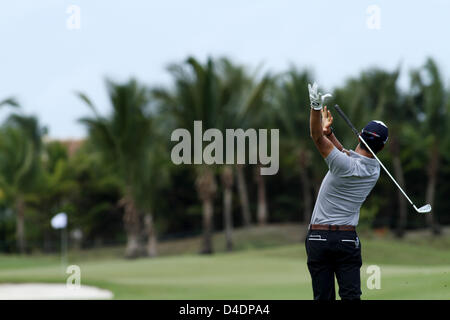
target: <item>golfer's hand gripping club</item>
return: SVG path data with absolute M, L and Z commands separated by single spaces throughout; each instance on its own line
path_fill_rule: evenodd
M 327 106 L 324 106 L 321 112 L 322 114 L 322 121 L 323 133 L 324 135 L 328 135 L 332 133 L 332 129 L 331 126 L 333 122 L 333 116 L 332 116 L 330 111 L 327 108 Z

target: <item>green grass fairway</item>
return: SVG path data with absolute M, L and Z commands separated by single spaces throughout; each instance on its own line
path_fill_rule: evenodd
M 312 294 L 309 274 L 306 267 L 304 247 L 302 243 L 262 248 L 245 249 L 232 253 L 218 253 L 212 256 L 202 256 L 195 254 L 159 257 L 155 259 L 141 259 L 129 261 L 120 258 L 108 257 L 81 259 L 71 262 L 81 267 L 82 284 L 92 285 L 111 290 L 117 299 L 312 299 Z M 361 239 L 365 266 L 361 269 L 362 281 L 363 299 L 450 299 L 450 250 L 422 243 L 400 242 L 389 239 L 375 239 L 370 237 Z M 58 258 L 54 256 L 42 256 L 20 257 L 2 255 L 0 259 L 0 283 L 23 282 L 65 282 L 66 275 L 62 273 Z M 369 264 L 377 264 L 381 269 L 381 290 L 368 290 L 366 284 L 367 276 L 366 269 Z

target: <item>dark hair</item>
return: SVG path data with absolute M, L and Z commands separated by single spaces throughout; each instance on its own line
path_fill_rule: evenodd
M 372 137 L 369 137 L 363 134 L 361 136 L 375 154 L 382 150 L 384 146 L 384 143 L 380 139 Z M 361 149 L 365 150 L 365 151 L 370 153 L 365 144 L 361 141 L 359 143 Z

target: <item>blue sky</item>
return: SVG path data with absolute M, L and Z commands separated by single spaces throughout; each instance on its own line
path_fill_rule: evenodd
M 115 0 L 17 0 L 3 2 L 0 6 L 0 36 L 3 44 L 0 53 L 0 99 L 13 95 L 19 100 L 26 112 L 37 115 L 49 129 L 50 136 L 56 138 L 77 138 L 85 135 L 85 129 L 76 120 L 90 113 L 87 107 L 74 95 L 74 91 L 82 91 L 89 95 L 102 112 L 106 113 L 109 108 L 103 81 L 106 76 L 121 81 L 133 76 L 148 84 L 167 84 L 170 80 L 165 69 L 169 63 L 182 61 L 190 54 L 202 59 L 209 55 L 228 55 L 236 61 L 255 67 L 263 63 L 263 70 L 283 71 L 290 63 L 313 70 L 317 81 L 321 86 L 329 89 L 341 85 L 346 78 L 357 74 L 364 68 L 375 66 L 392 69 L 401 63 L 403 74 L 401 85 L 407 86 L 407 73 L 412 68 L 422 65 L 428 55 L 434 57 L 440 66 L 446 81 L 450 76 L 450 43 L 448 39 L 450 28 L 450 0 L 409 1 L 320 0 L 310 1 L 276 0 L 230 0 L 224 1 L 202 0 L 167 0 L 161 1 Z M 366 24 L 368 17 L 366 10 L 369 5 L 377 5 L 381 11 L 381 30 L 370 30 Z M 66 11 L 71 4 L 81 8 L 81 30 L 69 30 L 65 24 L 70 15 Z M 8 112 L 1 110 L 0 119 Z

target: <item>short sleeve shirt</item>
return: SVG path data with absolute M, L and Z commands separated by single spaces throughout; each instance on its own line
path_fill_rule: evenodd
M 330 168 L 322 182 L 315 205 L 311 219 L 311 224 L 351 225 L 355 226 L 358 224 L 360 208 L 363 203 L 375 185 L 380 175 L 380 166 L 376 159 L 366 157 L 350 150 L 350 156 L 334 147 L 330 154 L 324 160 Z

